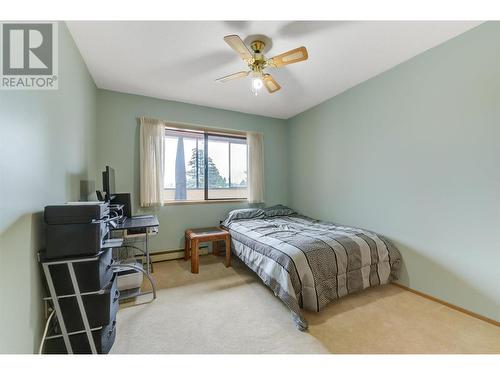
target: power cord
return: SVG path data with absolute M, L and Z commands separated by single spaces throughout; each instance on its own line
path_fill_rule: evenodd
M 47 320 L 43 334 L 40 345 L 39 349 L 38 354 L 42 354 L 43 350 L 44 343 L 46 338 L 50 322 L 55 312 L 55 310 L 52 310 Z

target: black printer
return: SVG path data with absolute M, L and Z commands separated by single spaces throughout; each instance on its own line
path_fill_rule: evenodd
M 100 252 L 107 237 L 109 232 L 108 225 L 111 220 L 109 205 L 107 202 L 76 202 L 59 205 L 46 206 L 44 212 L 44 219 L 46 226 L 46 250 L 44 254 L 44 259 L 50 259 L 83 256 L 93 255 Z

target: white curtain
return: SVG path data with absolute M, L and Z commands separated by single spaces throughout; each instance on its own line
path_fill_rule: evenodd
M 165 156 L 164 149 L 165 125 L 163 121 L 140 117 L 140 202 L 142 207 L 161 205 L 162 201 L 162 195 L 164 179 Z
M 263 140 L 263 136 L 261 133 L 247 132 L 248 156 L 248 199 L 249 203 L 264 203 L 264 159 Z

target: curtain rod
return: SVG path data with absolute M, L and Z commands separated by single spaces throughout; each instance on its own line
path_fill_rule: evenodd
M 137 118 L 140 120 L 142 118 L 146 120 L 150 120 L 159 121 L 163 122 L 167 127 L 170 126 L 174 127 L 177 126 L 186 129 L 202 131 L 210 132 L 214 133 L 216 132 L 222 134 L 235 135 L 239 135 L 246 136 L 248 131 L 235 130 L 231 129 L 223 128 L 212 127 L 204 125 L 190 123 L 175 121 L 171 121 L 160 119 L 151 118 L 146 116 L 141 116 Z M 260 133 L 262 132 L 250 131 L 256 133 Z

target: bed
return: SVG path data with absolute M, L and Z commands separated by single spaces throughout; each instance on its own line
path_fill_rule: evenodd
M 222 225 L 230 231 L 232 252 L 257 274 L 260 278 L 291 311 L 293 319 L 298 329 L 306 331 L 308 324 L 302 313 L 303 309 L 313 311 L 319 311 L 334 300 L 372 286 L 385 284 L 398 278 L 401 264 L 401 255 L 395 246 L 387 239 L 382 236 L 370 231 L 317 220 L 298 214 L 287 207 L 279 205 L 264 209 L 247 209 L 231 211 Z

